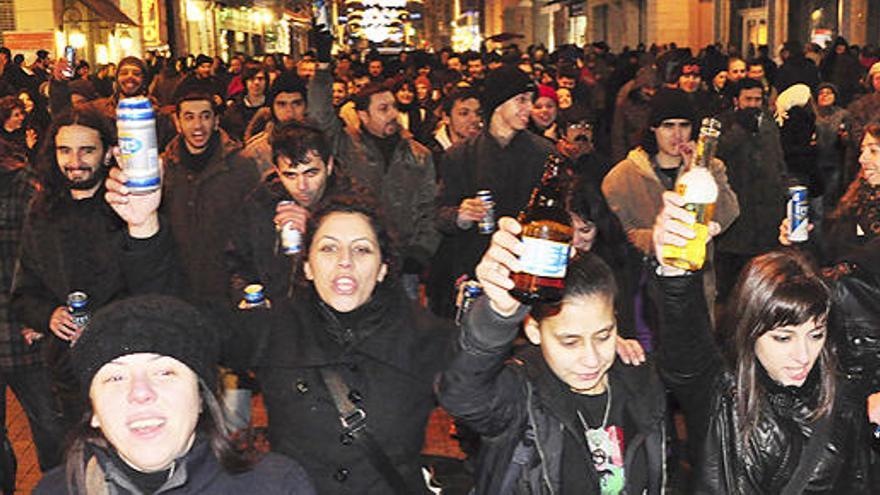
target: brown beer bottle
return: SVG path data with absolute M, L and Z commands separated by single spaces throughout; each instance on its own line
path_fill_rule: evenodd
M 541 302 L 553 302 L 561 300 L 564 292 L 565 284 L 564 280 L 568 263 L 573 231 L 570 218 L 564 203 L 566 192 L 565 178 L 562 174 L 564 164 L 562 158 L 550 154 L 545 163 L 544 173 L 539 185 L 534 189 L 527 207 L 520 213 L 518 220 L 523 227 L 522 240 L 525 245 L 525 250 L 521 257 L 522 271 L 513 274 L 514 287 L 510 292 L 513 297 L 526 304 Z

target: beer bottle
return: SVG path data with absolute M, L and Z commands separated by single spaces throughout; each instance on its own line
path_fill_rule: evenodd
M 550 155 L 546 161 L 543 175 L 540 183 L 533 191 L 527 207 L 520 213 L 518 220 L 522 226 L 522 240 L 525 246 L 525 250 L 521 257 L 522 271 L 512 275 L 515 286 L 510 292 L 513 297 L 526 304 L 532 304 L 538 302 L 553 302 L 561 300 L 564 292 L 565 278 L 573 232 L 571 220 L 564 203 L 566 189 L 565 179 L 562 174 L 563 159 L 555 155 Z
M 708 224 L 712 219 L 719 190 L 709 167 L 714 157 L 721 129 L 720 121 L 712 118 L 705 118 L 702 122 L 695 152 L 691 160 L 679 176 L 676 183 L 676 192 L 684 197 L 685 207 L 694 216 L 695 222 L 693 226 L 697 235 L 684 246 L 665 245 L 660 249 L 663 263 L 689 271 L 695 271 L 701 269 L 705 261 L 708 232 Z

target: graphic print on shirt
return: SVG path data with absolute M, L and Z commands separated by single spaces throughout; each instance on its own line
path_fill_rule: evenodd
M 586 436 L 593 463 L 599 476 L 601 495 L 617 495 L 623 491 L 625 487 L 624 464 L 623 460 L 624 444 L 623 428 L 611 425 L 605 428 L 587 429 Z

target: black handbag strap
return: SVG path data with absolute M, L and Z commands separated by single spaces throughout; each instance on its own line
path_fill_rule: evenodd
M 337 371 L 321 367 L 320 372 L 323 380 L 329 391 L 338 412 L 344 435 L 349 435 L 354 441 L 365 453 L 368 461 L 379 472 L 394 491 L 395 495 L 406 495 L 408 491 L 403 478 L 381 446 L 368 430 L 366 421 L 367 415 L 365 411 L 353 403 L 349 397 L 350 389 Z
M 820 459 L 820 454 L 827 444 L 830 436 L 833 421 L 831 415 L 827 415 L 818 421 L 813 433 L 807 442 L 806 448 L 803 449 L 797 466 L 789 481 L 782 490 L 781 495 L 801 495 L 809 481 L 810 477 L 810 473 L 814 470 L 817 460 Z

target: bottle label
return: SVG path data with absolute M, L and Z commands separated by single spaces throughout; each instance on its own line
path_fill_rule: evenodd
M 525 246 L 525 250 L 521 258 L 523 272 L 542 277 L 561 278 L 565 277 L 569 256 L 570 244 L 529 237 L 523 237 L 522 241 Z

